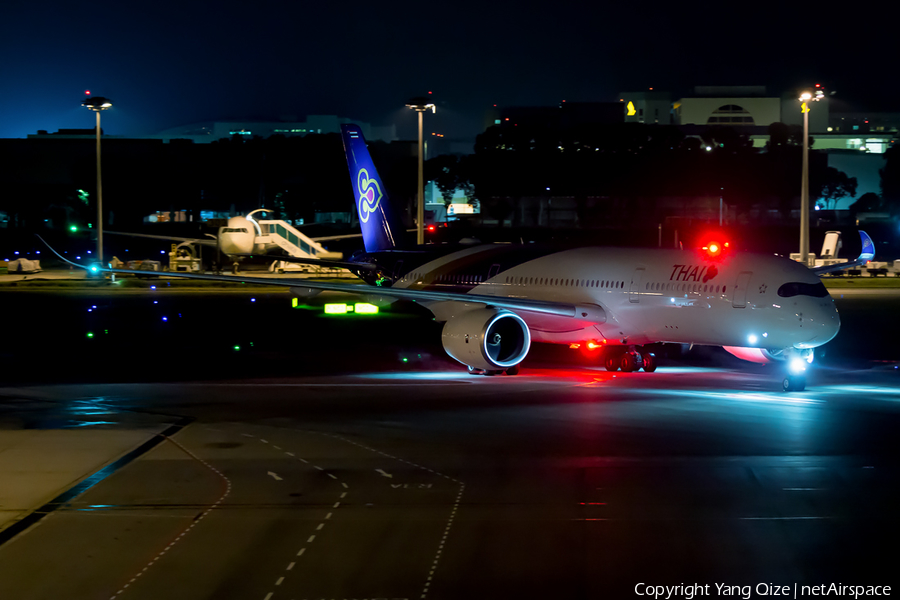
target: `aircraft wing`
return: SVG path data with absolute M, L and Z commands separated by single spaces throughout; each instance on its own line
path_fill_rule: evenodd
M 109 234 L 150 239 L 157 239 L 162 240 L 194 243 L 215 248 L 217 245 L 217 240 L 209 238 L 186 238 L 182 237 L 157 235 L 109 231 L 104 231 L 104 234 Z
M 819 267 L 811 269 L 816 275 L 820 275 L 831 273 L 864 265 L 875 257 L 875 251 L 874 244 L 870 236 L 865 232 L 861 230 L 859 232 L 861 238 L 862 248 L 860 255 L 855 260 L 843 263 Z
M 219 275 L 178 272 L 167 272 L 161 276 L 199 280 L 262 285 L 372 295 L 423 302 L 457 302 L 465 304 L 482 304 L 497 308 L 570 318 L 593 323 L 602 323 L 606 321 L 606 312 L 601 306 L 594 304 L 577 304 L 544 300 L 466 293 L 414 290 L 399 288 L 371 286 L 367 284 L 301 280 L 293 278 L 270 278 L 248 277 L 236 275 Z M 57 257 L 67 263 L 94 273 L 108 273 L 147 276 L 148 271 L 103 268 L 96 264 L 88 266 L 76 263 L 62 256 L 44 242 Z
M 342 268 L 361 271 L 375 271 L 377 267 L 374 263 L 357 263 L 345 261 L 327 260 L 311 258 L 280 255 L 264 254 L 232 254 L 231 256 L 247 258 L 261 257 L 269 260 L 273 260 L 326 267 Z

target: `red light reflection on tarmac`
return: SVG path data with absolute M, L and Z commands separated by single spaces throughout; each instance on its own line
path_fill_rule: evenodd
M 527 376 L 544 378 L 557 380 L 564 379 L 568 379 L 577 384 L 586 384 L 606 382 L 616 377 L 619 373 L 602 370 L 598 370 L 574 367 L 555 367 L 545 368 L 525 367 L 517 377 Z

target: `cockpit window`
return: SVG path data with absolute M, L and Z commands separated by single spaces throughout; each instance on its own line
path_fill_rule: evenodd
M 814 284 L 795 282 L 791 282 L 783 285 L 777 291 L 778 296 L 787 298 L 799 295 L 821 298 L 830 295 L 822 282 Z
M 225 228 L 221 231 L 224 233 L 248 233 L 248 230 L 245 228 Z

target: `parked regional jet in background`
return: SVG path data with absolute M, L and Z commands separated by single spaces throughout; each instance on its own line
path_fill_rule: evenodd
M 371 285 L 365 292 L 353 284 L 178 273 L 171 276 L 293 287 L 300 294 L 324 290 L 363 293 L 385 298 L 414 300 L 428 308 L 443 325 L 442 342 L 446 353 L 476 374 L 516 374 L 533 341 L 572 345 L 583 344 L 604 347 L 604 365 L 610 370 L 654 372 L 658 364 L 648 345 L 659 343 L 720 345 L 739 356 L 759 361 L 783 360 L 787 368 L 782 382 L 784 390 L 804 390 L 806 366 L 813 361 L 813 349 L 830 341 L 838 332 L 841 323 L 834 302 L 815 272 L 794 261 L 771 255 L 733 253 L 714 243 L 699 251 L 594 247 L 562 249 L 533 245 L 428 246 L 404 247 L 400 222 L 371 159 L 359 126 L 343 125 L 342 134 L 366 251 L 355 254 L 344 264 Z M 858 262 L 874 258 L 870 238 L 862 231 L 863 251 Z M 131 273 L 123 270 L 101 269 L 105 272 Z

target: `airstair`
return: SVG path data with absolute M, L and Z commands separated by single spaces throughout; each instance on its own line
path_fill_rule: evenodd
M 339 260 L 343 258 L 343 253 L 329 251 L 320 244 L 307 236 L 283 220 L 256 220 L 259 226 L 259 231 L 255 241 L 258 244 L 263 244 L 266 248 L 279 247 L 288 255 L 293 257 L 326 260 Z M 324 266 L 294 263 L 276 260 L 269 270 L 281 272 L 286 270 L 322 274 L 345 274 L 349 273 L 346 269 Z

